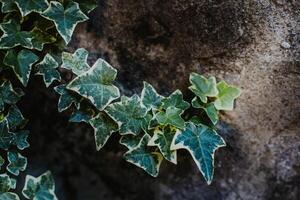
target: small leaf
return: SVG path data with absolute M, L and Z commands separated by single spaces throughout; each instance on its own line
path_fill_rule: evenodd
M 94 131 L 96 146 L 97 151 L 98 151 L 105 145 L 112 133 L 118 130 L 118 126 L 106 113 L 102 112 L 100 112 L 96 117 L 90 120 L 90 125 L 93 127 Z
M 83 12 L 88 13 L 90 12 L 96 8 L 98 4 L 98 1 L 96 0 L 74 0 L 79 3 L 80 8 Z
M 155 130 L 154 133 L 154 134 L 148 144 L 148 146 L 157 146 L 164 157 L 166 159 L 171 162 L 175 164 L 177 164 L 177 152 L 176 150 L 172 150 L 170 149 L 172 141 L 176 131 L 176 129 L 173 129 L 173 131 L 170 127 L 166 127 L 162 130 L 164 131 L 159 130 Z
M 96 108 L 101 111 L 115 99 L 119 98 L 120 93 L 118 88 L 112 84 L 116 77 L 117 73 L 115 69 L 102 59 L 98 59 L 94 65 L 86 72 L 77 77 L 73 80 L 67 85 L 67 89 L 69 89 L 90 100 L 92 104 L 96 106 Z
M 4 121 L 0 121 L 0 148 L 6 150 L 8 149 L 13 140 L 14 136 L 13 134 L 8 131 L 8 125 L 6 120 L 2 120 Z
M 14 90 L 10 82 L 8 81 L 6 81 L 0 85 L 0 111 L 1 113 L 4 109 L 5 108 L 5 104 L 11 104 L 9 105 L 15 104 L 19 101 L 21 96 L 15 91 Z
M 217 86 L 219 93 L 216 100 L 215 99 L 214 104 L 217 110 L 233 110 L 234 102 L 235 99 L 241 94 L 240 89 L 234 86 L 229 85 L 225 82 L 223 81 L 219 83 L 218 84 Z
M 55 194 L 55 189 L 54 180 L 50 171 L 47 171 L 47 172 L 36 178 L 32 176 L 28 175 L 26 176 L 25 185 L 22 191 L 22 193 L 26 199 L 35 200 L 57 200 L 57 198 Z
M 119 143 L 125 146 L 130 150 L 136 147 L 140 142 L 145 134 L 141 133 L 137 135 L 125 135 L 121 137 Z
M 13 20 L 8 20 L 10 21 L 6 22 L 0 24 L 0 28 L 3 32 L 3 34 L 0 39 L 0 49 L 10 49 L 19 45 L 26 48 L 32 48 L 31 38 L 31 34 L 30 33 L 25 31 L 21 31 L 21 29 L 20 25 L 17 21 Z
M 21 131 L 14 133 L 14 137 L 12 143 L 18 147 L 18 149 L 23 150 L 28 147 L 30 146 L 28 142 L 27 143 L 28 134 L 29 136 L 29 131 L 27 130 L 21 130 Z
M 5 161 L 0 155 L 0 171 L 2 166 L 5 162 Z
M 9 164 L 7 166 L 7 171 L 8 171 L 14 175 L 18 176 L 20 171 L 24 171 L 26 169 L 27 163 L 27 158 L 23 157 L 21 154 L 14 152 L 8 152 L 8 158 Z
M 46 85 L 46 87 L 49 87 L 54 80 L 56 80 L 60 81 L 61 79 L 59 72 L 55 69 L 58 67 L 58 63 L 56 61 L 50 54 L 46 54 L 46 55 L 42 61 L 37 64 L 36 65 L 36 66 L 38 70 L 37 75 L 42 75 L 43 77 L 44 82 Z
M 138 145 L 127 152 L 124 155 L 125 160 L 141 168 L 147 172 L 149 174 L 154 177 L 157 177 L 159 172 L 159 168 L 163 158 L 161 154 L 157 152 L 153 152 L 148 149 L 147 150 L 147 145 L 151 138 L 148 134 L 145 134 Z
M 1 11 L 2 13 L 6 13 L 16 11 L 18 10 L 16 4 L 15 5 L 15 0 L 0 0 L 1 4 L 2 2 Z
M 81 97 L 77 97 L 79 96 L 74 92 L 66 89 L 66 85 L 64 84 L 63 84 L 54 88 L 54 89 L 57 93 L 61 95 L 58 102 L 58 111 L 61 112 L 65 111 L 67 109 L 73 104 L 79 109 L 80 105 Z
M 78 76 L 90 69 L 90 67 L 87 62 L 88 55 L 88 51 L 83 48 L 82 48 L 75 50 L 74 54 L 69 53 L 65 52 L 62 53 L 62 61 L 63 63 L 61 67 L 72 71 L 72 72 Z
M 32 48 L 41 51 L 43 50 L 45 44 L 47 44 L 54 43 L 56 40 L 56 38 L 46 32 L 45 32 L 40 29 L 36 27 L 35 27 L 30 31 L 31 37 Z
M 17 5 L 23 17 L 31 13 L 32 12 L 41 13 L 46 9 L 48 8 L 48 4 L 47 0 L 15 0 L 15 2 Z
M 174 92 L 168 97 L 162 100 L 162 106 L 165 110 L 166 109 L 169 107 L 175 107 L 179 109 L 184 110 L 188 109 L 190 105 L 189 103 L 183 100 L 183 96 L 180 90 L 177 90 Z
M 192 101 L 192 106 L 195 108 L 199 108 L 205 111 L 206 114 L 213 124 L 216 125 L 219 119 L 218 113 L 219 115 L 218 109 L 217 111 L 213 103 L 204 104 L 201 102 L 200 101 L 196 96 Z
M 184 149 L 188 150 L 193 158 L 198 167 L 205 179 L 208 184 L 210 184 L 213 178 L 214 166 L 214 154 L 217 149 L 221 147 L 225 146 L 225 143 L 221 136 L 216 133 L 213 129 L 211 129 L 204 125 L 196 126 L 190 122 L 186 124 L 186 129 L 182 131 L 178 131 L 174 137 L 173 142 L 172 140 L 171 150 Z
M 6 119 L 7 120 L 10 131 L 14 131 L 15 130 L 19 127 L 22 128 L 27 122 L 27 121 L 23 116 L 21 112 L 17 106 L 13 105 L 14 106 L 11 106 L 8 112 L 8 116 L 7 114 Z
M 54 22 L 55 25 L 57 30 L 66 43 L 67 45 L 71 39 L 71 37 L 77 24 L 80 22 L 86 21 L 88 18 L 79 8 L 79 7 L 78 3 L 72 2 L 70 2 L 64 9 L 64 6 L 60 3 L 56 1 L 50 1 L 50 6 L 46 9 L 42 15 L 43 16 L 48 19 Z
M 0 194 L 6 193 L 7 192 L 11 189 L 14 189 L 14 179 L 12 179 L 6 174 L 0 174 Z
M 95 113 L 93 109 L 89 107 L 82 107 L 81 105 L 80 109 L 74 111 L 70 117 L 69 122 L 74 122 L 78 123 L 80 122 L 84 122 L 88 123 L 90 119 L 91 120 L 94 117 Z
M 142 131 L 144 123 L 145 123 L 145 117 L 147 113 L 147 108 L 142 104 L 140 99 L 138 95 L 134 95 L 130 98 L 122 95 L 121 102 L 117 102 L 110 105 L 106 107 L 105 112 L 113 119 L 118 123 L 120 129 L 119 131 L 121 135 L 132 134 L 137 135 Z
M 191 73 L 190 76 L 190 83 L 193 85 L 188 88 L 194 93 L 198 96 L 203 103 L 207 103 L 207 97 L 216 97 L 218 94 L 217 86 L 215 77 L 210 77 L 207 79 L 203 76 L 195 73 Z
M 169 107 L 165 110 L 167 111 L 160 111 L 156 114 L 156 118 L 159 124 L 164 125 L 171 125 L 176 127 L 180 129 L 183 129 L 185 126 L 185 121 L 181 118 L 181 114 L 184 112 L 182 110 L 175 107 Z
M 141 95 L 142 103 L 146 106 L 148 110 L 153 109 L 158 109 L 161 105 L 162 101 L 164 97 L 158 94 L 154 88 L 153 86 L 146 82 L 144 82 L 144 86 Z
M 24 86 L 27 86 L 33 64 L 39 59 L 38 56 L 31 52 L 31 51 L 23 49 L 18 53 L 14 50 L 12 50 L 8 51 L 4 58 L 4 64 L 11 67 L 14 71 L 17 77 L 21 82 Z

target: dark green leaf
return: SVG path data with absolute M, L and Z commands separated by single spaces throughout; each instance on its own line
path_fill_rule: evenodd
M 90 67 L 87 63 L 88 53 L 88 51 L 82 48 L 75 50 L 74 54 L 63 52 L 62 57 L 62 61 L 63 63 L 61 67 L 72 71 L 72 72 L 78 76 L 90 69 Z
M 55 69 L 58 67 L 58 63 L 56 61 L 50 54 L 46 54 L 46 55 L 42 61 L 35 65 L 37 66 L 38 72 L 35 74 L 42 75 L 43 77 L 44 82 L 46 85 L 46 87 L 49 87 L 51 83 L 55 80 L 61 81 L 60 80 L 61 78 L 59 72 Z
M 56 40 L 56 38 L 46 32 L 45 32 L 40 29 L 36 27 L 35 27 L 31 30 L 30 35 L 31 33 L 31 38 L 32 48 L 37 50 L 42 51 L 45 44 L 47 44 L 54 43 Z
M 57 93 L 61 95 L 58 102 L 58 111 L 61 112 L 65 111 L 67 109 L 74 103 L 78 110 L 80 107 L 81 96 L 80 98 L 76 93 L 66 89 L 66 85 L 63 84 L 56 87 L 54 89 Z
M 199 108 L 205 111 L 206 114 L 214 125 L 216 125 L 219 119 L 218 113 L 219 115 L 218 109 L 217 111 L 213 103 L 211 103 L 205 104 L 201 102 L 198 98 L 199 97 L 195 97 L 192 101 L 192 106 L 195 108 Z
M 185 121 L 181 118 L 181 114 L 184 112 L 182 110 L 175 107 L 169 107 L 165 110 L 167 111 L 160 111 L 156 114 L 156 118 L 159 124 L 164 125 L 171 125 L 176 127 L 180 129 L 183 129 L 185 126 Z
M 6 13 L 11 12 L 19 10 L 18 9 L 15 3 L 15 0 L 0 0 L 1 4 L 2 2 L 1 11 L 2 13 Z
M 23 17 L 31 13 L 32 12 L 42 13 L 44 10 L 48 8 L 48 1 L 46 0 L 15 0 L 15 2 L 17 5 Z
M 4 121 L 0 121 L 0 148 L 6 150 L 7 150 L 12 142 L 14 137 L 13 133 L 10 133 L 8 130 L 8 125 L 6 120 L 2 120 Z
M 144 85 L 141 96 L 142 102 L 147 108 L 148 110 L 153 109 L 157 109 L 161 106 L 162 102 L 162 101 L 164 97 L 158 94 L 154 88 L 153 86 L 146 82 L 144 82 Z
M 7 171 L 8 171 L 14 175 L 18 176 L 20 172 L 25 170 L 27 165 L 27 158 L 23 157 L 21 154 L 14 152 L 8 152 L 8 158 L 9 164 L 7 166 Z
M 0 112 L 2 112 L 4 110 L 5 106 L 5 104 L 11 104 L 9 105 L 15 104 L 19 101 L 21 96 L 15 91 L 14 90 L 10 82 L 8 81 L 6 81 L 0 85 Z

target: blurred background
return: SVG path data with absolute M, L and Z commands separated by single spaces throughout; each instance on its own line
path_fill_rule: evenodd
M 23 98 L 20 106 L 25 117 L 31 120 L 27 128 L 32 132 L 28 140 L 32 147 L 25 151 L 28 158 L 28 174 L 39 175 L 48 169 L 53 172 L 56 183 L 56 194 L 60 200 L 154 200 L 215 200 L 222 199 L 231 200 L 240 199 L 244 200 L 287 199 L 297 200 L 300 196 L 300 54 L 300 0 L 294 0 L 174 0 L 170 1 L 152 0 L 101 0 L 98 7 L 90 14 L 90 21 L 78 25 L 68 51 L 72 52 L 80 46 L 90 51 L 89 61 L 91 65 L 98 58 L 104 58 L 113 66 L 118 69 L 117 85 L 121 88 L 123 94 L 129 95 L 141 92 L 143 79 L 153 84 L 161 94 L 166 95 L 178 88 L 183 91 L 187 100 L 192 97 L 187 89 L 189 72 L 195 72 L 207 75 L 213 75 L 241 88 L 243 93 L 237 101 L 233 112 L 222 113 L 222 121 L 218 126 L 219 132 L 226 140 L 228 146 L 217 151 L 215 174 L 213 184 L 208 187 L 189 154 L 184 151 L 179 152 L 179 162 L 177 166 L 164 162 L 159 176 L 156 180 L 123 159 L 121 154 L 126 150 L 118 144 L 119 137 L 115 134 L 100 152 L 96 152 L 92 128 L 85 124 L 73 124 L 68 122 L 69 113 L 57 113 L 58 96 L 52 90 L 46 89 L 43 84 L 34 84 L 40 77 L 33 77 L 26 90 L 31 92 Z

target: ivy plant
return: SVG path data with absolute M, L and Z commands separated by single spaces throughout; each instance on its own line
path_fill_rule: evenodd
M 97 151 L 101 150 L 113 134 L 119 134 L 119 143 L 126 149 L 123 156 L 125 160 L 140 168 L 153 177 L 158 176 L 162 161 L 177 164 L 177 152 L 183 149 L 188 151 L 208 185 L 212 182 L 214 170 L 214 153 L 219 148 L 225 146 L 225 141 L 216 131 L 215 127 L 219 120 L 220 112 L 233 110 L 235 100 L 240 94 L 240 89 L 223 81 L 218 82 L 214 76 L 206 77 L 192 72 L 189 79 L 190 83 L 189 90 L 194 94 L 192 99 L 189 103 L 180 90 L 176 90 L 169 95 L 160 95 L 150 83 L 144 82 L 141 93 L 130 96 L 124 96 L 116 86 L 117 70 L 104 60 L 100 58 L 92 65 L 88 64 L 88 51 L 82 48 L 78 49 L 74 52 L 64 52 L 78 23 L 86 21 L 88 13 L 96 7 L 98 1 L 94 0 L 1 0 L 0 27 L 2 33 L 0 37 L 0 55 L 2 59 L 0 67 L 0 199 L 11 200 L 18 200 L 22 198 L 33 200 L 56 200 L 54 178 L 49 170 L 37 177 L 27 174 L 21 195 L 15 192 L 19 173 L 25 172 L 27 165 L 26 153 L 21 152 L 30 146 L 28 142 L 29 132 L 26 128 L 27 122 L 17 104 L 24 95 L 23 90 L 31 81 L 30 77 L 34 74 L 42 77 L 46 87 L 52 87 L 58 95 L 58 111 L 71 113 L 69 121 L 78 123 L 83 122 L 89 124 L 94 131 L 95 147 Z M 72 80 L 63 80 L 60 71 L 68 71 L 72 76 Z M 194 117 L 189 115 L 195 113 Z

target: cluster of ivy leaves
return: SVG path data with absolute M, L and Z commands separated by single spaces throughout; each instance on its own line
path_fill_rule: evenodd
M 25 128 L 27 121 L 23 116 L 17 104 L 23 95 L 22 88 L 27 86 L 31 74 L 42 75 L 47 88 L 55 80 L 60 80 L 60 74 L 57 68 L 61 62 L 61 54 L 67 44 L 69 43 L 74 30 L 77 24 L 88 19 L 87 14 L 97 6 L 97 0 L 9 0 L 0 0 L 0 27 L 1 31 L 0 40 L 0 145 L 0 200 L 19 200 L 20 196 L 13 191 L 16 189 L 16 178 L 20 172 L 25 171 L 27 164 L 27 159 L 20 151 L 30 147 L 27 140 L 29 133 Z M 25 184 L 22 191 L 22 195 L 27 199 L 36 200 L 56 200 L 54 181 L 50 171 L 48 171 L 37 178 L 29 175 L 26 176 Z
M 219 147 L 226 146 L 221 136 L 217 134 L 215 127 L 219 119 L 219 112 L 232 110 L 234 106 L 234 100 L 240 95 L 240 91 L 237 87 L 229 85 L 223 81 L 217 83 L 214 77 L 205 78 L 204 76 L 194 73 L 190 74 L 190 89 L 195 95 L 191 104 L 184 100 L 182 92 L 178 89 L 168 96 L 161 96 L 150 83 L 145 82 L 140 96 L 136 94 L 130 97 L 121 95 L 119 90 L 114 84 L 117 74 L 117 70 L 104 60 L 99 58 L 91 67 L 87 62 L 88 53 L 85 49 L 81 48 L 72 53 L 63 52 L 61 67 L 74 74 L 74 78 L 69 82 L 55 87 L 56 92 L 60 95 L 58 106 L 59 113 L 70 108 L 71 112 L 70 122 L 84 122 L 90 124 L 94 131 L 96 149 L 100 150 L 106 143 L 112 134 L 121 134 L 120 143 L 128 149 L 124 154 L 125 160 L 141 168 L 154 177 L 158 176 L 160 166 L 163 160 L 177 164 L 177 151 L 182 148 L 189 151 L 197 166 L 208 184 L 212 182 L 214 169 L 214 153 Z M 198 111 L 195 116 L 189 117 L 186 111 L 191 108 Z

